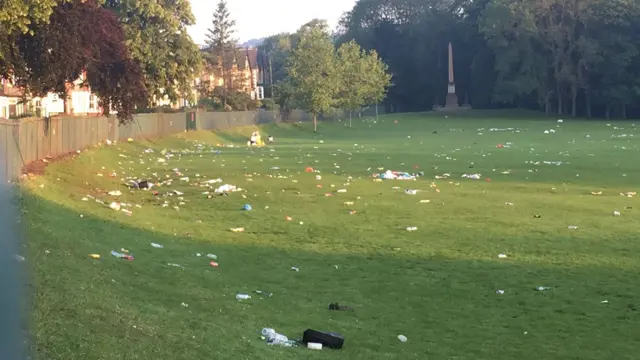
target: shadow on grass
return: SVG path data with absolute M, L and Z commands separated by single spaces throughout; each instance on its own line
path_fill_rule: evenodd
M 633 359 L 640 342 L 633 334 L 640 316 L 636 280 L 637 271 L 598 266 L 567 267 L 523 265 L 512 259 L 489 261 L 465 261 L 434 255 L 422 258 L 412 257 L 403 250 L 366 256 L 356 253 L 330 253 L 276 248 L 267 243 L 244 243 L 242 234 L 230 234 L 238 239 L 234 245 L 216 245 L 216 239 L 194 239 L 185 234 L 165 235 L 81 214 L 31 194 L 23 194 L 24 219 L 34 291 L 33 329 L 37 353 L 40 359 L 276 359 L 375 359 L 581 359 Z M 346 336 L 346 349 L 338 353 L 268 347 L 259 338 L 258 331 L 263 327 L 272 327 L 295 339 L 307 328 L 340 332 Z M 269 299 L 253 294 L 251 301 L 236 302 L 236 293 L 251 293 L 257 289 L 275 294 Z M 136 258 L 131 262 L 108 256 L 110 250 L 128 249 Z M 326 305 L 336 301 L 356 308 L 355 312 L 329 312 Z M 207 259 L 194 254 L 217 253 L 221 267 L 211 268 Z M 553 286 L 550 291 L 536 292 L 535 286 Z M 98 262 L 87 257 L 93 252 L 103 256 Z M 403 344 L 395 336 L 405 334 L 410 341 Z M 151 247 L 150 242 L 164 244 L 164 250 Z M 499 288 L 506 291 L 501 297 L 494 292 Z M 300 272 L 291 271 L 292 266 L 300 267 Z M 167 264 L 181 264 L 184 270 Z

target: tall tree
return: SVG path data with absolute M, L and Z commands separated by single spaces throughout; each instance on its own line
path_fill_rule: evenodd
M 363 57 L 362 76 L 363 81 L 361 86 L 362 106 L 367 106 L 376 105 L 376 116 L 378 116 L 378 111 L 377 106 L 386 98 L 388 89 L 391 85 L 392 76 L 388 71 L 388 66 L 384 63 L 375 50 L 372 50 Z
M 303 32 L 298 45 L 291 54 L 287 68 L 291 83 L 296 92 L 296 96 L 299 104 L 303 109 L 311 113 L 313 117 L 314 132 L 317 132 L 317 116 L 321 113 L 330 109 L 334 103 L 335 95 L 338 89 L 338 85 L 334 47 L 329 35 L 320 28 L 315 27 Z
M 133 58 L 143 70 L 146 88 L 152 101 L 159 101 L 165 98 L 174 101 L 181 97 L 190 100 L 191 86 L 195 77 L 202 65 L 202 61 L 199 49 L 187 33 L 187 27 L 195 23 L 195 19 L 192 13 L 189 1 L 185 0 L 105 0 L 103 6 L 117 14 L 123 25 L 129 50 Z
M 336 96 L 336 103 L 338 107 L 349 111 L 349 126 L 351 127 L 352 112 L 356 110 L 360 109 L 364 106 L 377 104 L 384 99 L 391 80 L 391 75 L 387 73 L 387 67 L 378 56 L 375 50 L 368 53 L 364 51 L 355 41 L 350 41 L 340 46 L 337 52 L 338 85 L 339 87 Z
M 350 41 L 340 46 L 337 52 L 337 63 L 339 87 L 336 102 L 337 106 L 349 112 L 349 127 L 352 127 L 352 112 L 362 107 L 365 101 L 364 96 L 365 85 L 364 80 L 367 75 L 365 72 L 365 54 L 359 45 L 354 41 Z
M 220 67 L 224 84 L 223 91 L 225 109 L 227 104 L 227 91 L 230 82 L 227 75 L 228 60 L 227 55 L 232 49 L 235 50 L 235 42 L 233 36 L 236 23 L 231 17 L 226 0 L 220 0 L 214 13 L 212 27 L 208 30 L 207 39 L 209 63 Z
M 267 37 L 259 47 L 258 45 L 258 56 L 260 60 L 260 65 L 265 72 L 270 75 L 264 80 L 270 83 L 273 81 L 274 84 L 284 80 L 286 76 L 286 60 L 290 54 L 293 48 L 292 35 L 288 33 L 282 33 Z M 268 78 L 272 75 L 273 79 Z
M 147 93 L 143 83 L 143 75 L 139 66 L 132 58 L 126 46 L 126 39 L 120 22 L 112 11 L 100 7 L 95 0 L 75 0 L 55 7 L 48 23 L 32 26 L 32 34 L 17 34 L 11 38 L 13 46 L 6 57 L 12 73 L 17 81 L 17 85 L 25 90 L 25 96 L 43 96 L 50 92 L 58 93 L 65 99 L 68 84 L 75 81 L 86 71 L 86 84 L 98 95 L 105 114 L 115 109 L 121 122 L 126 122 L 132 119 L 136 106 L 146 106 Z

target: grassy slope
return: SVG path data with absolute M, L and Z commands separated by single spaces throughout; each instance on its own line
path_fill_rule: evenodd
M 543 130 L 558 126 L 553 120 L 499 119 L 495 113 L 462 118 L 414 115 L 383 117 L 379 123 L 356 122 L 353 130 L 338 124 L 323 124 L 317 136 L 305 125 L 267 128 L 277 139 L 277 145 L 265 149 L 223 148 L 220 154 L 186 154 L 169 160 L 166 167 L 154 164 L 161 148 L 194 149 L 194 141 L 243 143 L 251 129 L 239 129 L 219 136 L 211 133 L 186 134 L 150 143 L 134 143 L 84 152 L 75 160 L 51 165 L 46 175 L 28 183 L 23 198 L 28 254 L 34 277 L 34 331 L 36 347 L 41 359 L 313 359 L 328 358 L 359 359 L 633 359 L 640 344 L 634 334 L 639 316 L 637 279 L 640 247 L 637 198 L 622 197 L 618 193 L 637 190 L 639 138 L 611 138 L 611 134 L 639 134 L 630 123 L 565 121 L 554 134 L 544 135 Z M 120 177 L 171 173 L 177 167 L 188 177 L 218 178 L 248 190 L 245 200 L 241 194 L 207 199 L 198 188 L 176 180 L 172 186 L 158 189 L 163 193 L 175 189 L 185 192 L 185 203 L 178 212 L 146 192 L 129 193 L 107 174 L 115 170 Z M 345 350 L 337 353 L 267 347 L 256 333 L 267 325 L 295 339 L 307 328 L 341 332 L 347 337 Z M 124 201 L 142 205 L 129 217 L 80 198 L 121 188 Z M 415 164 L 428 175 L 416 182 L 371 182 L 370 173 L 378 167 L 411 171 Z M 271 298 L 237 302 L 234 294 L 260 289 L 276 294 Z M 334 300 L 357 308 L 355 313 L 333 313 L 325 309 Z M 109 250 L 129 249 L 137 258 L 131 263 L 110 257 Z M 213 269 L 196 252 L 218 254 L 221 268 Z M 481 173 L 492 181 L 460 179 L 465 172 Z M 429 186 L 434 176 L 451 172 L 452 179 L 435 181 L 440 192 Z M 526 164 L 544 160 L 569 162 L 559 166 Z M 321 171 L 322 181 L 303 171 L 308 165 Z M 415 197 L 393 187 L 408 187 L 422 190 Z M 324 193 L 344 187 L 349 192 L 326 198 Z M 491 132 L 487 129 L 519 127 L 521 132 Z M 246 227 L 245 234 L 230 233 L 229 227 Z M 101 253 L 102 261 L 89 260 L 88 253 Z M 549 292 L 534 292 L 535 286 L 552 286 Z M 254 212 L 240 211 L 245 202 L 253 206 Z M 410 338 L 404 345 L 396 339 L 399 333 Z M 163 243 L 165 249 L 152 249 L 150 242 Z M 511 142 L 511 148 L 498 149 L 495 144 Z M 405 232 L 406 226 L 418 226 L 418 232 Z M 170 267 L 167 263 L 183 264 L 186 270 Z M 509 259 L 497 259 L 498 253 L 508 253 Z M 604 191 L 603 196 L 591 196 L 590 191 Z M 622 217 L 612 217 L 612 210 L 622 211 Z M 151 146 L 157 154 L 141 153 Z M 167 197 L 173 207 L 179 199 Z

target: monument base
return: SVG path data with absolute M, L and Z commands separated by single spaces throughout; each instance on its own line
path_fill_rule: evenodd
M 470 110 L 471 106 L 466 104 L 462 106 L 459 105 L 457 95 L 454 93 L 447 94 L 445 106 L 435 105 L 432 110 L 443 112 L 454 112 L 459 111 Z
M 460 107 L 458 101 L 457 95 L 454 93 L 448 93 L 446 99 L 445 107 L 448 108 L 458 108 Z

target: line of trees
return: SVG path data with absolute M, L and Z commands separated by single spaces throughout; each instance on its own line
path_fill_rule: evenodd
M 389 66 L 394 78 L 386 103 L 390 110 L 409 111 L 427 110 L 445 101 L 447 78 L 447 43 L 453 42 L 456 82 L 459 100 L 466 99 L 475 108 L 524 107 L 564 115 L 610 117 L 640 116 L 640 1 L 630 0 L 358 0 L 353 9 L 344 15 L 335 36 L 338 44 L 354 40 L 366 49 L 375 49 Z
M 85 82 L 98 96 L 105 111 L 115 110 L 122 123 L 131 120 L 136 108 L 147 108 L 154 100 L 166 98 L 174 101 L 191 93 L 192 83 L 202 64 L 199 50 L 187 33 L 187 27 L 194 24 L 195 20 L 188 1 L 158 0 L 3 0 L 0 9 L 0 76 L 9 79 L 15 79 L 16 85 L 33 97 L 42 96 L 50 92 L 58 93 L 66 98 L 66 84 L 76 81 L 86 69 L 87 75 Z
M 270 59 L 273 76 L 272 80 L 276 85 L 273 96 L 283 112 L 298 108 L 308 111 L 313 117 L 314 131 L 317 131 L 317 117 L 321 114 L 333 111 L 337 109 L 348 111 L 351 125 L 352 113 L 364 107 L 377 104 L 384 100 L 388 89 L 391 84 L 391 76 L 388 71 L 388 66 L 384 63 L 375 50 L 365 51 L 354 41 L 349 41 L 337 47 L 325 21 L 314 20 L 302 26 L 295 34 L 279 34 L 266 39 L 260 47 L 260 54 Z

